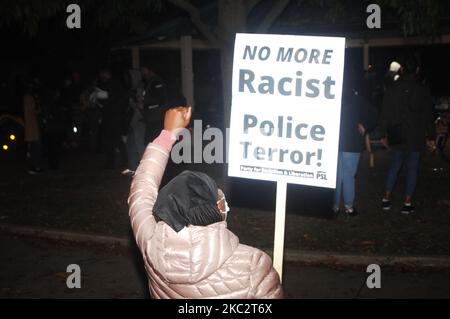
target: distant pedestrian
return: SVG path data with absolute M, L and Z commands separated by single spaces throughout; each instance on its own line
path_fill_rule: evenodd
M 142 114 L 142 104 L 137 103 L 136 94 L 129 100 L 128 121 L 128 130 L 126 139 L 127 157 L 127 168 L 121 174 L 128 175 L 134 175 L 145 149 L 145 145 L 146 125 L 145 120 Z
M 355 193 L 355 178 L 361 153 L 364 149 L 364 138 L 366 133 L 371 131 L 375 127 L 377 120 L 377 110 L 362 96 L 358 84 L 362 81 L 358 81 L 352 70 L 348 70 L 345 75 L 344 80 L 343 95 L 342 102 L 338 162 L 336 187 L 334 195 L 334 202 L 333 207 L 334 213 L 340 212 L 341 196 L 343 194 L 344 213 L 349 216 L 357 216 L 357 211 L 354 205 Z
M 40 111 L 36 94 L 33 84 L 30 83 L 27 87 L 27 91 L 23 97 L 24 123 L 25 134 L 24 139 L 27 144 L 29 159 L 30 157 L 30 167 L 28 171 L 31 174 L 37 174 L 42 172 L 42 138 L 40 129 L 39 118 Z
M 404 161 L 406 164 L 407 174 L 406 177 L 406 185 L 404 201 L 401 213 L 408 214 L 414 212 L 414 207 L 412 203 L 412 197 L 415 191 L 416 186 L 420 154 L 424 151 L 427 138 L 428 140 L 427 145 L 433 148 L 435 132 L 433 122 L 433 113 L 431 96 L 428 88 L 417 80 L 417 75 L 418 67 L 414 60 L 408 60 L 405 65 L 399 71 L 399 79 L 385 90 L 381 119 L 381 126 L 384 136 L 383 143 L 390 148 L 392 157 L 390 166 L 387 177 L 384 195 L 382 199 L 382 206 L 383 210 L 390 210 L 392 205 L 391 202 L 392 192 L 396 183 L 397 176 Z
M 141 67 L 142 81 L 138 89 L 140 96 L 140 103 L 146 126 L 146 143 L 153 140 L 158 135 L 161 130 L 164 117 L 164 106 L 166 102 L 166 86 L 163 80 L 154 71 L 147 67 Z
M 101 70 L 99 76 L 97 97 L 102 106 L 102 122 L 103 144 L 106 155 L 106 168 L 111 169 L 117 168 L 126 162 L 126 154 L 125 145 L 121 137 L 126 126 L 126 112 L 128 97 L 123 84 L 117 77 L 114 77 L 109 69 L 106 68 Z
M 44 139 L 43 137 L 48 163 L 48 168 L 52 170 L 58 170 L 60 167 L 60 161 L 62 145 L 65 138 L 65 124 L 66 122 L 64 110 L 60 100 L 60 91 L 56 90 L 51 90 L 42 108 L 42 115 L 44 119 L 43 132 Z

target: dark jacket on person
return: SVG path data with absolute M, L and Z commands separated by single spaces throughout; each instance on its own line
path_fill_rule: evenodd
M 161 78 L 155 75 L 152 75 L 148 79 L 143 80 L 144 92 L 144 109 L 149 109 L 149 110 L 164 106 L 166 97 L 165 86 Z
M 142 84 L 143 88 L 143 114 L 145 118 L 147 123 L 162 123 L 164 113 L 163 108 L 166 101 L 166 93 L 165 86 L 162 80 L 156 75 L 152 75 L 147 79 L 144 80 Z
M 352 91 L 344 93 L 342 101 L 339 147 L 339 151 L 346 152 L 353 152 L 358 153 L 364 150 L 364 136 L 361 135 L 358 129 L 358 124 L 362 124 L 367 132 L 369 132 L 375 127 L 377 120 L 377 111 L 365 98 L 356 92 Z
M 108 92 L 108 98 L 100 102 L 103 106 L 102 113 L 103 111 L 103 123 L 104 127 L 108 130 L 114 130 L 121 134 L 126 134 L 128 124 L 127 121 L 126 113 L 128 102 L 128 97 L 127 93 L 125 89 L 120 82 L 115 79 L 111 79 L 105 82 L 100 83 L 98 87 L 103 90 Z
M 433 116 L 432 101 L 429 89 L 424 85 L 418 82 L 413 74 L 404 74 L 400 79 L 387 88 L 383 99 L 382 112 L 380 120 L 380 124 L 382 132 L 390 140 L 395 131 L 397 143 L 390 143 L 391 148 L 406 151 L 412 151 L 419 152 L 424 150 L 426 137 L 433 139 L 435 135 L 433 120 Z
M 163 129 L 162 125 L 164 117 L 165 109 L 164 107 L 166 102 L 166 89 L 162 79 L 155 75 L 151 75 L 149 78 L 144 80 L 142 84 L 143 88 L 143 104 L 142 115 L 147 126 L 146 129 L 146 140 L 149 141 L 153 140 L 159 133 Z
M 398 74 L 397 72 L 389 71 L 385 75 L 383 84 L 384 86 L 384 90 L 386 90 L 390 88 L 391 86 L 395 85 L 398 80 L 399 75 Z
M 63 107 L 60 99 L 56 92 L 50 92 L 42 107 L 42 115 L 44 123 L 43 127 L 44 133 L 63 135 L 67 124 L 67 112 Z

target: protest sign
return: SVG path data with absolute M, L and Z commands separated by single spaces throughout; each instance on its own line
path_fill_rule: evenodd
M 282 269 L 284 245 L 285 212 L 287 183 L 291 183 L 330 188 L 335 188 L 338 153 L 345 42 L 344 38 L 256 34 L 236 34 L 233 68 L 232 101 L 229 147 L 229 176 L 277 181 L 274 250 L 273 258 L 274 267 L 282 279 Z
M 345 39 L 341 38 L 283 35 L 247 34 L 236 34 L 233 68 L 232 103 L 229 149 L 229 176 L 266 180 L 331 188 L 335 188 L 338 150 Z

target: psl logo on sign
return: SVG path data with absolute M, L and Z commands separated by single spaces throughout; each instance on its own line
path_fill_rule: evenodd
M 254 34 L 237 34 L 235 44 L 233 70 L 233 90 L 229 147 L 229 175 L 231 176 L 334 188 L 337 163 L 345 42 L 344 38 Z

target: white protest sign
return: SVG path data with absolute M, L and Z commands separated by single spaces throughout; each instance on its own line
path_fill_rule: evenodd
M 233 68 L 232 101 L 229 147 L 229 175 L 231 176 L 332 188 L 335 188 L 339 138 L 340 118 L 344 59 L 345 51 L 345 38 L 257 34 L 236 34 Z

